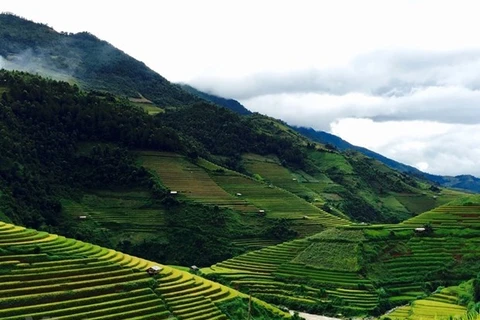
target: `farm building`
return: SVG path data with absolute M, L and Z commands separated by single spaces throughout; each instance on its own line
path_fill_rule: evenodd
M 240 193 L 236 193 L 236 196 L 242 196 L 242 194 Z
M 149 275 L 157 275 L 163 268 L 159 266 L 155 265 L 151 267 L 146 270 Z
M 85 219 L 87 219 L 87 216 L 85 215 L 80 215 L 78 218 L 82 220 Z
M 414 230 L 416 233 L 420 233 L 425 232 L 426 228 L 422 227 L 417 227 L 419 228 L 415 228 Z
M 178 191 L 170 191 L 171 196 L 172 195 L 174 195 L 178 194 Z
M 190 268 L 190 272 L 195 273 L 196 273 L 200 270 L 199 269 L 196 265 L 192 265 Z

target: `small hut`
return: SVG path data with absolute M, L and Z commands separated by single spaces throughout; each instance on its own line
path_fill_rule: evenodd
M 170 195 L 177 195 L 178 193 L 178 191 L 170 191 Z
M 415 233 L 424 233 L 426 230 L 427 229 L 423 227 L 419 227 L 414 229 Z
M 81 215 L 77 218 L 81 220 L 87 219 L 87 216 L 85 215 Z
M 199 272 L 199 268 L 195 265 L 192 265 L 190 268 L 190 272 L 195 273 L 195 274 Z
M 236 196 L 242 196 L 242 194 L 240 193 L 236 193 Z
M 159 266 L 155 265 L 151 267 L 146 270 L 147 273 L 152 276 L 155 275 L 157 275 L 163 268 Z

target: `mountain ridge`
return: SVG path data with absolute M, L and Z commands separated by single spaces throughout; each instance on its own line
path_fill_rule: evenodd
M 318 131 L 312 128 L 297 126 L 290 126 L 291 128 L 305 136 L 323 144 L 332 146 L 341 151 L 354 150 L 372 158 L 378 160 L 391 168 L 399 171 L 403 173 L 407 173 L 422 179 L 426 179 L 433 183 L 446 187 L 454 188 L 479 193 L 480 191 L 480 178 L 474 176 L 469 174 L 465 174 L 453 176 L 431 174 L 420 170 L 410 165 L 405 164 L 392 159 L 375 152 L 364 147 L 354 145 L 333 134 L 322 131 Z M 187 84 L 182 84 L 182 87 L 207 100 L 230 109 L 231 110 L 240 114 L 246 114 L 251 113 L 248 109 L 236 100 L 221 97 L 202 92 Z
M 472 175 L 467 174 L 454 176 L 445 176 L 432 174 L 424 172 L 412 166 L 404 164 L 389 158 L 363 147 L 356 146 L 332 134 L 322 131 L 317 131 L 313 128 L 297 127 L 293 127 L 296 131 L 321 143 L 329 144 L 340 150 L 355 150 L 380 161 L 388 166 L 401 172 L 407 173 L 422 178 L 429 180 L 442 186 L 461 189 L 476 192 L 476 193 L 480 192 L 480 179 Z
M 0 18 L 0 54 L 3 58 L 4 67 L 34 73 L 47 74 L 52 77 L 61 80 L 72 81 L 85 89 L 108 91 L 129 97 L 136 97 L 143 96 L 160 106 L 181 106 L 199 102 L 198 98 L 183 90 L 146 66 L 143 62 L 136 60 L 107 42 L 100 39 L 88 32 L 71 33 L 59 32 L 48 26 L 24 19 L 12 14 L 1 13 Z

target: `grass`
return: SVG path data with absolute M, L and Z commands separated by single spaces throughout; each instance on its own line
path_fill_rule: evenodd
M 358 258 L 358 244 L 349 242 L 342 243 L 334 242 L 315 242 L 297 256 L 293 261 L 294 263 L 298 263 L 313 267 L 318 267 L 335 270 L 355 272 L 360 269 Z
M 309 157 L 313 159 L 315 163 L 323 172 L 330 171 L 340 172 L 344 174 L 353 174 L 354 172 L 353 167 L 349 164 L 347 160 L 342 154 L 334 152 L 310 152 Z

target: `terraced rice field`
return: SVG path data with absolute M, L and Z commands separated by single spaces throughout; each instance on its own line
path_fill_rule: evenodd
M 258 173 L 266 180 L 274 185 L 289 191 L 298 196 L 307 195 L 313 198 L 320 198 L 320 195 L 314 192 L 303 184 L 304 180 L 302 176 L 294 174 L 284 167 L 270 159 L 255 155 L 245 155 L 243 158 L 246 169 L 253 173 Z
M 384 316 L 383 318 L 388 317 L 393 320 L 430 320 L 447 319 L 451 316 L 456 317 L 466 316 L 467 310 L 464 306 L 458 305 L 458 297 L 450 293 L 447 288 L 438 293 L 436 293 L 424 299 L 417 300 L 410 304 L 397 308 L 392 312 Z
M 81 216 L 87 216 L 87 219 L 92 219 L 104 227 L 116 231 L 120 230 L 126 232 L 141 232 L 152 233 L 160 231 L 164 223 L 164 210 L 157 208 L 150 208 L 146 205 L 149 198 L 148 194 L 138 193 L 112 192 L 98 191 L 97 192 L 84 195 L 81 202 L 77 202 L 70 200 L 66 200 L 62 201 L 62 205 L 67 214 L 74 218 Z
M 255 250 L 274 245 L 279 244 L 279 240 L 266 239 L 256 238 L 249 238 L 247 239 L 239 239 L 232 241 L 233 244 L 237 246 L 242 247 L 248 250 L 248 251 L 253 250 Z
M 441 206 L 405 221 L 402 224 L 416 226 L 421 226 L 427 223 L 431 223 L 434 227 L 451 228 L 457 228 L 461 227 L 470 228 L 480 228 L 480 206 L 455 205 L 444 205 L 446 206 Z
M 381 261 L 382 267 L 389 275 L 389 280 L 381 284 L 393 296 L 392 301 L 404 301 L 413 300 L 424 294 L 423 281 L 435 280 L 445 267 L 450 265 L 453 266 L 464 255 L 469 254 L 480 255 L 480 249 L 478 246 L 479 241 L 475 238 L 435 237 L 413 237 L 407 243 L 403 253 L 394 253 L 388 258 Z M 469 276 L 474 277 L 476 273 L 472 271 L 472 275 L 465 275 L 467 281 Z M 448 275 L 442 275 L 442 280 L 448 280 Z
M 267 218 L 285 218 L 290 220 L 295 224 L 294 228 L 302 235 L 310 235 L 320 231 L 326 226 L 348 224 L 347 220 L 341 219 L 325 212 L 288 191 L 255 180 L 243 175 L 218 166 L 201 159 L 195 164 L 190 163 L 187 159 L 177 154 L 160 152 L 140 152 L 141 158 L 144 166 L 153 170 L 157 173 L 164 184 L 170 189 L 178 192 L 180 197 L 185 197 L 204 204 L 213 204 L 230 208 L 248 213 L 258 214 L 259 210 L 265 210 Z
M 324 303 L 332 303 L 337 306 L 354 313 L 364 313 L 375 308 L 378 302 L 378 298 L 369 280 L 363 279 L 353 272 L 346 272 L 313 268 L 300 264 L 291 263 L 294 258 L 312 244 L 307 240 L 297 240 L 255 251 L 218 263 L 210 268 L 202 269 L 205 274 L 214 273 L 229 281 L 234 288 L 250 292 L 255 296 L 266 301 L 288 303 L 293 304 L 298 303 L 314 305 Z
M 140 155 L 144 166 L 154 171 L 160 178 L 163 184 L 171 190 L 179 192 L 179 196 L 194 200 L 197 202 L 231 208 L 235 210 L 246 212 L 258 212 L 258 208 L 242 198 L 234 195 L 237 193 L 229 193 L 220 187 L 212 180 L 207 172 L 202 168 L 188 161 L 183 157 L 177 154 L 162 152 L 142 152 Z
M 218 185 L 231 194 L 241 193 L 243 198 L 257 207 L 265 210 L 267 218 L 284 218 L 290 220 L 294 223 L 294 229 L 298 231 L 301 235 L 311 235 L 321 231 L 326 226 L 332 226 L 348 224 L 348 221 L 329 214 L 295 195 L 283 189 L 259 182 L 229 170 L 224 170 L 223 172 L 209 171 L 211 177 Z
M 210 319 L 228 319 L 215 304 L 242 295 L 236 291 L 197 276 L 165 266 L 155 279 L 148 276 L 145 270 L 156 263 L 80 241 L 0 222 L 0 280 L 2 284 L 0 288 L 0 318 L 4 320 L 51 317 L 58 319 L 168 319 L 173 316 L 179 319 L 203 320 Z M 272 311 L 282 314 L 279 310 L 270 307 Z

